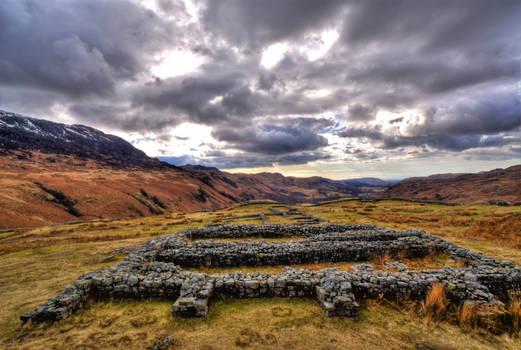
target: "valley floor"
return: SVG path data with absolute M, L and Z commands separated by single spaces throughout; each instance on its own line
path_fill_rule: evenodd
M 125 256 L 126 252 L 117 248 L 133 248 L 155 236 L 172 233 L 189 226 L 202 226 L 208 221 L 228 216 L 267 212 L 269 204 L 253 204 L 210 212 L 178 213 L 138 219 L 48 227 L 0 234 L 0 347 L 9 349 L 144 349 L 168 334 L 174 339 L 176 349 L 338 349 L 521 349 L 519 335 L 495 335 L 480 329 L 463 330 L 455 324 L 432 320 L 392 303 L 376 302 L 363 305 L 361 315 L 356 319 L 326 318 L 314 299 L 261 299 L 218 301 L 213 303 L 208 317 L 204 319 L 184 319 L 171 317 L 171 300 L 95 302 L 66 320 L 51 324 L 21 325 L 18 318 L 21 313 L 30 310 L 59 293 L 80 274 L 112 265 Z M 459 245 L 489 255 L 521 263 L 521 208 L 492 206 L 449 206 L 396 201 L 364 202 L 347 200 L 316 206 L 302 207 L 303 211 L 336 223 L 371 223 L 397 229 L 416 228 L 438 235 Z M 447 263 L 441 258 L 435 261 L 426 261 L 425 265 Z

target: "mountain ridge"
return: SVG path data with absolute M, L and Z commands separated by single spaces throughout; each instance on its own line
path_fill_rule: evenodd
M 81 158 L 93 159 L 111 166 L 125 167 L 132 166 L 138 166 L 148 168 L 163 167 L 168 165 L 149 157 L 142 151 L 134 147 L 122 138 L 114 135 L 106 134 L 99 130 L 91 127 L 79 124 L 71 125 L 53 122 L 47 120 L 34 118 L 0 110 L 0 147 L 3 151 L 12 150 L 38 151 L 45 153 L 71 155 Z

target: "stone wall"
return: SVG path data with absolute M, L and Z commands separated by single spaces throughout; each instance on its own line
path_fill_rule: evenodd
M 521 288 L 521 267 L 508 261 L 498 260 L 457 246 L 440 238 L 418 230 L 394 231 L 372 225 L 341 225 L 329 224 L 319 226 L 273 225 L 260 226 L 254 225 L 214 226 L 197 229 L 186 229 L 172 235 L 159 237 L 147 242 L 133 251 L 122 261 L 109 268 L 82 275 L 59 295 L 33 311 L 21 315 L 22 321 L 31 320 L 35 322 L 65 319 L 92 299 L 96 300 L 118 298 L 140 299 L 158 297 L 174 301 L 172 311 L 174 315 L 185 317 L 203 317 L 207 315 L 212 298 L 309 297 L 316 298 L 327 316 L 355 316 L 359 307 L 357 301 L 369 298 L 396 298 L 422 299 L 434 284 L 444 284 L 451 299 L 457 303 L 470 302 L 499 305 L 509 292 Z M 355 265 L 351 271 L 328 269 L 316 271 L 289 268 L 278 274 L 258 273 L 231 273 L 219 275 L 187 271 L 183 267 L 210 266 L 214 267 L 280 265 L 291 265 L 321 261 L 362 261 L 383 254 L 397 255 L 404 254 L 410 257 L 422 257 L 430 252 L 442 252 L 465 263 L 465 268 L 446 267 L 433 270 L 408 270 L 404 264 L 394 263 L 399 272 L 375 271 L 370 264 Z M 307 237 L 302 241 L 272 243 L 248 241 L 237 242 L 192 241 L 196 239 L 229 238 L 244 238 L 248 237 Z
M 168 241 L 164 249 L 155 257 L 159 261 L 167 262 L 186 267 L 198 267 L 202 266 L 213 267 L 264 266 L 304 264 L 323 262 L 366 261 L 377 256 L 386 255 L 397 257 L 401 252 L 412 258 L 421 258 L 437 248 L 430 240 L 416 236 L 409 236 L 391 240 L 359 240 L 353 241 L 349 240 L 335 241 L 330 239 L 322 241 L 317 237 L 313 240 L 309 240 L 294 242 L 268 243 L 264 241 L 256 242 L 225 242 L 203 241 L 190 242 Z

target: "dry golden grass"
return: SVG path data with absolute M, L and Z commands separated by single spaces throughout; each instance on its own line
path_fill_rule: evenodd
M 409 310 L 423 317 L 426 322 L 436 324 L 443 322 L 447 322 L 457 326 L 464 332 L 469 334 L 496 335 L 505 335 L 519 341 L 521 334 L 521 301 L 519 293 L 512 294 L 509 298 L 504 306 L 497 306 L 483 305 L 472 302 L 466 302 L 460 305 L 452 303 L 448 298 L 446 289 L 443 284 L 438 284 L 433 286 L 422 301 L 417 302 L 406 300 L 389 302 L 384 301 L 398 310 L 404 309 Z
M 478 238 L 484 240 L 497 242 L 509 245 L 514 247 L 521 248 L 521 212 L 511 214 L 507 214 L 496 218 L 481 220 L 477 222 L 471 227 L 461 233 L 462 237 L 473 238 Z
M 518 349 L 519 343 L 512 338 L 462 332 L 458 326 L 445 322 L 432 323 L 406 310 L 396 310 L 388 306 L 368 303 L 358 319 L 326 318 L 315 300 L 298 298 L 294 299 L 269 299 L 218 301 L 213 304 L 210 314 L 206 319 L 188 319 L 171 318 L 171 303 L 163 301 L 121 301 L 93 303 L 85 310 L 59 323 L 23 327 L 16 332 L 16 337 L 3 345 L 8 349 L 145 349 L 159 338 L 169 335 L 174 338 L 176 349 L 301 349 L 416 349 L 419 344 L 435 349 Z
M 160 337 L 171 335 L 178 349 L 352 349 L 416 349 L 418 343 L 432 349 L 520 349 L 519 328 L 521 321 L 521 302 L 515 297 L 493 318 L 495 327 L 509 328 L 507 334 L 493 335 L 494 327 L 484 328 L 482 320 L 476 321 L 475 315 L 483 311 L 474 310 L 471 304 L 450 308 L 445 319 L 427 317 L 403 300 L 396 304 L 371 302 L 365 303 L 360 316 L 354 319 L 326 318 L 314 299 L 268 299 L 217 301 L 212 304 L 209 316 L 204 319 L 181 319 L 171 317 L 171 301 L 159 300 L 96 302 L 64 321 L 48 324 L 22 326 L 18 319 L 20 314 L 33 308 L 59 293 L 80 274 L 111 265 L 115 262 L 101 263 L 102 259 L 120 247 L 135 247 L 154 236 L 171 233 L 188 226 L 199 227 L 218 216 L 241 215 L 268 211 L 268 204 L 254 204 L 213 212 L 179 213 L 131 220 L 40 228 L 0 235 L 0 348 L 13 349 L 145 349 Z M 399 229 L 416 227 L 485 254 L 521 262 L 521 250 L 490 237 L 461 234 L 479 222 L 520 211 L 520 207 L 464 206 L 453 207 L 396 201 L 369 203 L 351 201 L 303 208 L 306 212 L 340 223 L 371 223 Z M 421 259 L 402 259 L 410 268 L 439 268 L 446 264 L 460 264 L 443 255 L 434 255 Z M 346 270 L 352 263 L 302 265 L 310 270 L 334 266 Z M 391 256 L 370 261 L 377 268 L 385 268 L 385 263 Z M 284 267 L 265 267 L 267 273 Z M 474 220 L 469 227 L 463 218 Z M 435 305 L 435 297 L 427 305 Z M 253 268 L 244 272 L 263 269 Z
M 427 294 L 424 301 L 420 302 L 422 313 L 428 317 L 434 320 L 442 320 L 446 318 L 450 303 L 447 298 L 446 293 L 445 286 L 442 284 L 435 284 Z
M 502 329 L 506 329 L 511 334 L 517 337 L 521 337 L 521 291 L 516 293 L 512 293 L 509 300 L 503 309 L 499 310 L 499 319 L 500 325 Z
M 47 226 L 39 228 L 18 231 L 5 234 L 0 234 L 0 255 L 23 250 L 58 245 L 67 245 L 79 243 L 117 241 L 136 238 L 147 237 L 152 237 L 172 233 L 187 227 L 199 227 L 204 225 L 208 219 L 214 213 L 203 213 L 202 212 L 186 214 L 181 220 L 177 214 L 157 216 L 139 219 L 120 221 L 115 221 L 108 223 L 96 223 L 70 224 L 58 226 Z
M 457 324 L 462 330 L 469 331 L 469 330 L 479 328 L 480 324 L 479 323 L 479 316 L 478 318 L 479 311 L 479 307 L 474 303 L 465 302 L 465 303 L 457 308 L 456 314 Z

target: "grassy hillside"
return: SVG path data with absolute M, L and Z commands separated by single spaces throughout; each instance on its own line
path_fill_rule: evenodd
M 18 316 L 61 292 L 65 286 L 82 273 L 110 266 L 125 256 L 124 250 L 118 253 L 117 248 L 132 248 L 155 236 L 174 232 L 188 226 L 203 226 L 208 220 L 233 215 L 267 212 L 269 204 L 253 204 L 210 212 L 179 213 L 128 220 L 47 227 L 0 234 L 0 348 L 12 349 L 145 349 L 160 338 L 169 335 L 174 339 L 177 349 L 324 349 L 497 349 L 520 349 L 521 341 L 514 335 L 495 335 L 486 330 L 461 328 L 455 323 L 434 320 L 395 303 L 370 302 L 363 305 L 360 317 L 354 319 L 326 318 L 315 299 L 261 299 L 218 301 L 213 303 L 207 319 L 181 319 L 171 317 L 171 300 L 94 302 L 65 321 L 39 325 L 21 325 Z M 395 201 L 368 202 L 343 201 L 312 207 L 302 207 L 305 211 L 337 223 L 372 223 L 393 228 L 418 228 L 441 236 L 462 246 L 494 256 L 521 263 L 521 208 L 492 206 L 451 206 Z M 436 266 L 449 262 L 439 255 L 416 263 L 422 266 Z M 270 267 L 265 271 L 276 271 L 280 267 Z M 340 268 L 348 268 L 348 264 L 336 264 Z

